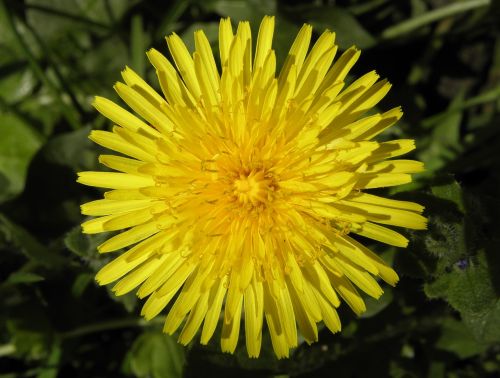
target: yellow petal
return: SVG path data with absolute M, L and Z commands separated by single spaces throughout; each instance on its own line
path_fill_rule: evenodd
M 150 102 L 154 104 L 159 108 L 161 104 L 165 102 L 165 100 L 135 72 L 131 68 L 127 66 L 122 72 L 122 77 L 128 86 L 134 89 L 138 92 Z
M 158 132 L 129 112 L 107 99 L 99 96 L 96 96 L 92 105 L 104 116 L 116 124 L 135 132 L 142 131 L 151 136 L 159 136 Z
M 122 172 L 131 174 L 140 175 L 138 171 L 141 166 L 145 164 L 144 162 L 139 160 L 127 158 L 121 156 L 109 155 L 99 155 L 99 162 L 104 165 L 112 169 Z
M 134 289 L 148 278 L 150 274 L 154 272 L 158 267 L 164 257 L 165 256 L 158 256 L 158 258 L 152 258 L 147 261 L 133 271 L 134 272 L 129 273 L 116 284 L 112 289 L 117 296 L 123 295 L 133 290 Z
M 151 203 L 151 200 L 130 200 L 128 201 L 103 199 L 86 203 L 81 206 L 81 210 L 82 214 L 87 215 L 99 216 L 120 213 L 143 208 L 145 207 L 149 207 Z
M 89 139 L 102 146 L 135 158 L 144 161 L 156 161 L 155 157 L 147 151 L 141 149 L 129 142 L 124 139 L 120 136 L 115 133 L 104 131 L 98 130 L 94 130 L 89 134 Z
M 371 296 L 377 299 L 381 296 L 383 292 L 379 285 L 373 278 L 370 274 L 360 269 L 354 265 L 350 263 L 343 257 L 339 255 L 333 257 L 338 268 L 346 277 L 358 287 L 366 293 Z
M 172 104 L 188 105 L 192 106 L 196 103 L 192 96 L 189 92 L 176 70 L 172 65 L 161 53 L 154 49 L 150 49 L 147 53 L 148 58 L 154 67 L 155 67 L 162 91 L 169 104 L 174 105 Z
M 264 16 L 259 28 L 258 36 L 257 40 L 255 57 L 254 64 L 254 70 L 256 70 L 262 66 L 268 54 L 272 47 L 272 42 L 274 30 L 275 22 L 275 16 Z
M 192 58 L 184 43 L 177 34 L 174 33 L 166 38 L 169 50 L 182 77 L 187 87 L 191 93 L 196 99 L 200 97 L 201 93 L 195 72 L 194 63 Z
M 136 252 L 134 250 L 130 250 L 123 254 L 118 257 L 100 269 L 95 278 L 97 282 L 101 285 L 105 285 L 114 281 L 123 276 L 147 260 L 156 253 L 155 250 L 151 249 L 142 254 L 141 256 L 135 259 L 130 261 L 129 257 Z
M 233 33 L 230 18 L 220 19 L 219 34 L 219 44 L 220 58 L 222 67 L 226 66 L 228 61 L 230 48 L 232 44 L 233 37 Z
M 390 229 L 368 222 L 367 222 L 362 225 L 360 230 L 354 232 L 358 234 L 387 244 L 396 246 L 401 247 L 405 247 L 408 245 L 408 241 L 405 237 L 398 233 Z
M 335 289 L 344 300 L 354 312 L 358 315 L 366 311 L 366 306 L 363 300 L 358 292 L 346 277 L 342 275 L 339 276 L 334 274 L 329 274 L 330 278 Z
M 356 184 L 356 188 L 364 189 L 368 189 L 401 185 L 409 183 L 413 180 L 410 174 L 396 173 L 375 173 L 373 174 L 365 174 L 361 176 Z
M 312 34 L 312 29 L 311 25 L 304 24 L 300 30 L 290 49 L 290 50 L 286 58 L 279 76 L 279 86 L 281 86 L 286 79 L 292 66 L 295 66 L 297 73 L 301 71 L 302 66 L 308 50 Z
M 179 342 L 184 345 L 187 345 L 193 338 L 196 334 L 199 329 L 208 309 L 208 302 L 209 292 L 204 292 L 200 297 L 194 308 L 191 312 L 179 337 Z
M 134 89 L 120 82 L 117 82 L 114 87 L 119 96 L 135 111 L 162 133 L 167 134 L 174 128 L 172 123 L 155 104 L 151 103 L 149 100 Z
M 88 171 L 78 173 L 78 177 L 77 182 L 86 185 L 104 188 L 117 189 L 126 189 L 146 187 L 154 185 L 155 183 L 151 177 L 134 175 L 125 173 L 97 172 Z
M 318 93 L 321 93 L 334 83 L 339 82 L 343 82 L 345 78 L 350 70 L 358 60 L 361 52 L 357 48 L 353 46 L 346 50 L 341 56 L 333 65 L 328 72 L 324 79 L 322 84 L 318 90 Z
M 427 225 L 427 219 L 421 215 L 413 212 L 397 209 L 390 209 L 376 205 L 357 202 L 351 202 L 344 200 L 340 200 L 339 203 L 348 205 L 350 208 L 354 208 L 364 215 L 368 220 L 379 223 L 414 229 L 426 229 Z
M 212 336 L 216 328 L 219 318 L 224 297 L 226 293 L 227 278 L 225 275 L 217 284 L 213 285 L 210 290 L 209 303 L 209 308 L 206 315 L 202 331 L 200 343 L 204 345 L 208 343 Z
M 241 319 L 243 296 L 241 295 L 238 301 L 237 306 L 232 317 L 228 321 L 224 321 L 223 324 L 221 338 L 221 348 L 223 352 L 235 353 L 234 352 L 238 341 Z
M 151 236 L 159 232 L 157 221 L 153 220 L 153 221 L 137 226 L 127 231 L 113 237 L 109 239 L 105 242 L 98 246 L 98 252 L 103 253 L 114 251 L 128 246 L 134 244 Z

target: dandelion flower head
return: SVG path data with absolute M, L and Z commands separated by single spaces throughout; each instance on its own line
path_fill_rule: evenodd
M 367 113 L 389 92 L 390 84 L 371 71 L 347 85 L 345 78 L 361 53 L 353 47 L 338 55 L 334 32 L 326 31 L 312 44 L 312 26 L 302 26 L 279 72 L 272 44 L 275 18 L 264 17 L 254 44 L 248 22 L 240 22 L 235 32 L 229 19 L 220 20 L 218 63 L 203 31 L 194 32 L 195 51 L 191 54 L 177 34 L 166 37 L 171 60 L 153 48 L 146 53 L 157 73 L 161 95 L 128 67 L 122 73 L 123 81 L 114 85 L 117 93 L 136 115 L 105 98 L 96 97 L 94 107 L 114 123 L 112 131 L 91 131 L 90 139 L 119 155 L 101 155 L 98 160 L 113 171 L 79 173 L 79 183 L 105 189 L 104 198 L 81 205 L 83 214 L 96 217 L 82 224 L 85 234 L 122 230 L 99 246 L 99 253 L 123 252 L 98 272 L 96 279 L 102 286 L 117 281 L 113 288 L 117 296 L 135 290 L 140 298 L 146 298 L 141 315 L 150 320 L 167 307 L 164 331 L 171 334 L 180 329 L 179 342 L 187 345 L 200 331 L 201 344 L 207 344 L 221 323 L 221 350 L 234 353 L 242 327 L 249 357 L 259 357 L 263 332 L 268 332 L 277 358 L 285 358 L 298 343 L 298 331 L 309 344 L 318 340 L 318 324 L 322 322 L 333 332 L 340 332 L 341 324 L 336 309 L 344 301 L 357 315 L 366 310 L 360 291 L 378 299 L 383 292 L 378 279 L 395 286 L 398 275 L 381 258 L 360 243 L 354 234 L 403 248 L 409 240 L 386 225 L 423 230 L 427 225 L 420 205 L 369 194 L 365 190 L 409 183 L 413 173 L 424 169 L 420 161 L 393 159 L 414 149 L 413 140 L 376 141 L 372 139 L 398 121 L 403 114 L 399 107 L 380 113 Z

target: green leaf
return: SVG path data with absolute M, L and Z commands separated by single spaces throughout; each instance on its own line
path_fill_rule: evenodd
M 419 28 L 447 17 L 469 11 L 473 9 L 486 6 L 490 4 L 490 0 L 466 0 L 464 1 L 452 2 L 450 4 L 419 15 L 392 26 L 383 31 L 382 37 L 388 39 L 395 38 L 414 31 Z
M 443 115 L 434 126 L 429 140 L 430 144 L 424 149 L 422 149 L 419 155 L 419 160 L 425 163 L 426 171 L 419 176 L 429 176 L 446 166 L 446 164 L 455 159 L 461 151 L 462 147 L 460 137 L 460 127 L 463 117 L 463 112 L 451 111 L 451 109 L 460 108 L 464 101 L 465 94 L 462 90 L 452 101 L 448 109 L 450 110 Z
M 200 22 L 196 22 L 191 24 L 180 34 L 180 36 L 184 42 L 187 47 L 189 51 L 194 51 L 195 47 L 194 38 L 194 32 L 198 30 L 203 30 L 208 40 L 212 47 L 218 46 L 218 38 L 219 26 L 218 22 L 212 22 L 208 23 Z M 213 55 L 217 57 L 217 53 Z
M 47 354 L 48 340 L 48 335 L 43 331 L 24 329 L 19 329 L 7 322 L 7 327 L 13 335 L 11 342 L 15 345 L 16 355 L 21 357 L 25 357 L 29 360 L 37 360 L 45 358 Z
M 15 350 L 15 345 L 11 344 L 4 344 L 0 345 L 0 357 L 3 357 L 11 355 L 15 353 L 16 349 Z M 1 378 L 4 378 L 3 375 L 0 375 Z M 12 377 L 15 378 L 16 378 L 14 374 Z
M 484 258 L 474 262 L 465 260 L 462 264 L 455 266 L 450 273 L 441 275 L 433 284 L 426 285 L 425 290 L 429 297 L 434 297 L 443 296 L 457 310 L 461 312 L 481 312 L 490 307 L 496 298 L 495 292 L 492 286 Z
M 97 246 L 104 242 L 109 236 L 109 233 L 91 234 L 83 234 L 82 231 L 81 226 L 77 225 L 65 236 L 64 242 L 67 248 L 72 252 L 81 257 L 95 259 L 99 257 L 97 250 Z
M 466 240 L 462 193 L 461 189 L 452 176 L 443 176 L 440 182 L 431 188 L 434 195 L 425 197 L 420 201 L 427 209 L 425 214 L 428 218 L 428 229 L 424 232 L 413 232 L 411 247 L 416 253 L 410 255 L 398 254 L 398 261 L 407 260 L 405 266 L 415 271 L 416 275 L 423 278 L 441 273 L 460 260 L 467 257 L 469 253 Z M 422 270 L 419 275 L 415 268 Z
M 40 370 L 37 375 L 37 378 L 56 378 L 58 374 L 60 359 L 61 361 L 62 351 L 61 346 L 59 342 L 54 342 L 51 347 L 51 351 L 47 359 L 45 366 L 42 366 Z
M 147 41 L 147 36 L 144 29 L 142 16 L 139 14 L 137 14 L 132 17 L 131 28 L 131 38 L 130 51 L 132 62 L 131 67 L 139 76 L 143 77 L 145 70 L 145 52 L 147 44 L 149 44 L 149 41 Z
M 80 73 L 85 75 L 85 80 L 81 80 L 82 90 L 89 95 L 93 95 L 97 93 L 100 95 L 113 96 L 112 86 L 117 80 L 121 80 L 120 73 L 124 66 L 129 60 L 129 52 L 127 44 L 116 35 L 102 41 L 102 42 L 95 46 L 90 45 L 84 54 L 79 55 L 80 63 L 79 69 Z M 71 55 L 68 59 L 72 59 Z
M 105 33 L 114 21 L 121 18 L 130 7 L 134 5 L 137 1 L 112 1 L 76 0 L 27 0 L 26 12 L 28 21 L 46 41 L 52 42 L 62 37 L 66 34 L 72 34 L 80 30 L 92 31 L 94 33 Z
M 467 327 L 464 327 L 462 322 L 451 318 L 447 318 L 443 322 L 441 329 L 441 333 L 438 340 L 436 342 L 436 347 L 439 349 L 456 354 L 460 358 L 468 358 L 480 353 L 483 348 L 478 343 L 474 338 L 474 337 Z
M 45 157 L 49 162 L 64 166 L 71 168 L 75 173 L 83 170 L 91 170 L 97 168 L 97 160 L 98 151 L 95 145 L 88 138 L 91 128 L 89 127 L 84 127 L 74 131 L 64 133 L 52 138 L 44 147 L 43 152 Z
M 85 290 L 93 280 L 94 279 L 94 275 L 90 273 L 80 273 L 75 279 L 71 289 L 73 296 L 77 297 L 81 297 L 81 296 Z
M 29 360 L 39 360 L 44 359 L 48 356 L 51 345 L 52 332 L 48 318 L 46 314 L 46 310 L 41 304 L 34 301 L 30 301 L 10 309 L 10 317 L 5 323 L 6 330 L 10 336 L 10 343 L 15 346 L 15 355 L 19 357 L 23 357 Z
M 190 4 L 188 1 L 182 0 L 174 0 L 169 3 L 168 11 L 163 15 L 162 20 L 156 31 L 155 35 L 155 39 L 162 39 L 166 35 L 170 34 L 175 28 L 174 26 L 176 22 L 182 15 Z
M 425 284 L 424 291 L 429 298 L 441 298 L 446 300 L 458 312 L 478 342 L 492 342 L 500 340 L 500 330 L 495 326 L 500 320 L 500 308 L 499 301 L 494 284 L 494 265 L 489 265 L 488 251 L 497 251 L 497 247 L 483 244 L 475 245 L 474 238 L 484 239 L 476 228 L 481 227 L 482 219 L 475 219 L 481 217 L 481 213 L 469 211 L 467 215 L 466 210 L 471 204 L 457 183 L 453 181 L 432 187 L 432 192 L 439 198 L 446 200 L 455 205 L 461 214 L 454 217 L 449 213 L 435 209 L 442 218 L 440 222 L 433 222 L 429 225 L 435 225 L 434 231 L 439 230 L 441 238 L 434 236 L 433 243 L 427 243 L 430 252 L 440 257 L 435 274 L 435 279 Z
M 421 15 L 427 12 L 427 6 L 424 0 L 411 0 L 412 13 L 412 17 L 416 17 Z
M 500 323 L 500 300 L 497 300 L 494 304 L 481 313 L 474 316 L 474 314 L 465 314 L 465 320 L 475 331 L 476 338 L 485 342 L 498 343 L 500 340 L 500 327 L 498 326 Z
M 30 126 L 18 117 L 9 113 L 0 113 L 0 175 L 7 183 L 0 186 L 0 203 L 10 199 L 22 192 L 24 188 L 29 163 L 34 155 L 40 147 L 42 143 L 42 137 L 35 132 Z
M 18 271 L 13 273 L 8 277 L 7 282 L 8 283 L 12 284 L 27 283 L 33 283 L 43 281 L 45 278 L 35 273 Z
M 127 368 L 137 377 L 172 378 L 181 377 L 185 359 L 184 352 L 184 348 L 174 340 L 171 336 L 158 332 L 153 332 L 149 331 L 142 334 L 135 340 L 127 356 L 125 363 Z
M 0 82 L 0 99 L 6 104 L 14 104 L 20 100 L 31 94 L 36 84 L 35 76 L 31 70 L 25 67 L 25 64 L 19 62 L 15 62 L 11 64 L 16 66 L 15 70 L 9 75 L 3 77 Z M 6 65 L 2 67 L 7 71 L 10 67 Z
M 370 318 L 376 315 L 385 309 L 393 300 L 393 291 L 391 287 L 384 287 L 384 292 L 379 299 L 375 299 L 367 296 L 364 300 L 366 305 L 366 311 L 359 317 L 364 318 Z
M 276 56 L 277 67 L 282 67 L 283 63 L 296 36 L 299 30 L 299 26 L 287 19 L 283 17 L 276 17 L 276 31 L 274 35 L 273 44 L 273 49 L 275 50 Z
M 354 45 L 362 49 L 367 49 L 374 46 L 376 42 L 375 38 L 371 36 L 369 32 L 358 22 L 356 18 L 343 8 L 330 6 L 311 8 L 303 13 L 302 19 L 314 26 L 317 32 L 321 33 L 324 29 L 328 29 L 336 33 L 336 42 L 341 49 L 346 49 Z
M 104 242 L 109 237 L 109 233 L 91 234 L 83 234 L 80 226 L 76 226 L 69 232 L 64 239 L 64 243 L 70 251 L 78 256 L 95 271 L 99 270 L 103 266 L 116 256 L 102 256 L 97 251 L 97 246 Z M 135 309 L 138 303 L 138 299 L 134 291 L 117 297 L 112 290 L 113 285 L 107 285 L 105 289 L 109 295 L 110 299 L 123 305 L 126 311 L 130 313 Z M 83 274 L 76 279 L 73 285 L 72 290 L 74 296 L 80 296 L 93 279 L 94 274 Z
M 114 301 L 121 304 L 125 309 L 128 313 L 132 313 L 136 309 L 139 302 L 139 300 L 135 292 L 133 291 L 130 292 L 126 294 L 118 296 L 112 291 L 113 286 L 112 285 L 108 285 L 107 284 L 106 289 L 110 298 Z
M 423 242 L 423 249 L 432 255 L 439 258 L 434 274 L 440 274 L 445 273 L 450 267 L 469 256 L 469 251 L 467 245 L 464 214 L 465 212 L 463 193 L 459 184 L 450 176 L 442 178 L 442 182 L 431 187 L 431 190 L 435 197 L 428 205 L 429 210 L 428 219 L 429 217 L 428 232 L 417 235 Z
M 3 238 L 7 244 L 19 250 L 24 254 L 32 261 L 38 264 L 52 268 L 59 267 L 64 260 L 61 256 L 58 256 L 53 253 L 36 239 L 26 230 L 20 226 L 12 222 L 0 212 L 0 240 Z
M 480 105 L 497 101 L 500 97 L 500 87 L 496 87 L 482 92 L 475 96 L 464 99 L 457 96 L 447 109 L 444 111 L 431 116 L 422 121 L 422 127 L 424 128 L 435 127 L 443 122 L 447 122 L 446 120 L 454 113 L 460 113 L 470 108 Z M 500 51 L 500 41 L 498 44 L 498 48 Z
M 459 184 L 454 180 L 443 183 L 435 185 L 431 187 L 432 192 L 436 197 L 453 202 L 457 207 L 463 214 L 465 211 L 462 190 Z
M 209 11 L 213 11 L 224 17 L 230 17 L 233 22 L 244 21 L 248 20 L 253 28 L 258 27 L 259 24 L 264 15 L 272 15 L 276 14 L 277 5 L 276 4 L 276 0 L 209 0 L 207 1 L 200 1 L 201 5 Z
M 5 7 L 0 4 L 0 62 L 1 64 L 17 62 L 23 55 L 23 46 L 20 45 L 10 22 L 12 10 L 10 7 Z M 26 30 L 20 30 L 20 34 L 25 38 Z M 28 46 L 33 47 L 32 41 L 28 41 Z
M 476 339 L 481 342 L 489 342 L 500 341 L 500 331 L 497 326 L 500 320 L 500 302 L 493 287 L 487 266 L 484 256 L 481 255 L 476 261 L 471 261 L 467 262 L 468 266 L 464 268 L 460 267 L 454 267 L 452 272 L 441 275 L 437 280 L 432 283 L 426 284 L 424 288 L 428 297 L 433 298 L 443 298 L 456 310 L 460 312 L 463 320 L 469 328 Z

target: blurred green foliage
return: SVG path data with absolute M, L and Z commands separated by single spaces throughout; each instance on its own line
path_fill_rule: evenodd
M 464 377 L 497 376 L 500 366 L 500 226 L 497 219 L 500 212 L 500 6 L 486 0 L 311 0 L 177 0 L 160 2 L 112 0 L 0 0 L 0 377 L 103 377 L 126 376 L 151 377 L 248 376 L 291 377 L 325 376 Z M 368 312 L 358 319 L 342 306 L 343 333 L 336 335 L 322 330 L 319 342 L 310 346 L 302 343 L 288 360 L 276 361 L 265 335 L 261 359 L 249 360 L 242 345 L 233 356 L 220 354 L 217 338 L 205 348 L 195 343 L 184 349 L 161 331 L 161 317 L 148 323 L 138 317 L 140 302 L 132 295 L 116 298 L 108 289 L 97 287 L 92 276 L 110 258 L 98 256 L 95 248 L 106 236 L 83 236 L 80 232 L 79 204 L 98 197 L 99 192 L 76 185 L 75 172 L 96 167 L 99 149 L 86 138 L 91 128 L 108 128 L 107 122 L 89 107 L 93 95 L 117 99 L 111 88 L 126 64 L 156 83 L 144 52 L 151 46 L 167 53 L 163 37 L 174 30 L 192 46 L 194 29 L 204 28 L 211 43 L 216 47 L 218 21 L 221 16 L 250 20 L 255 32 L 263 14 L 277 15 L 275 47 L 280 63 L 301 24 L 309 21 L 318 33 L 327 28 L 335 31 L 342 50 L 356 43 L 364 52 L 353 72 L 354 76 L 375 69 L 395 84 L 380 108 L 402 105 L 406 116 L 382 138 L 414 138 L 418 147 L 413 156 L 425 162 L 428 171 L 416 177 L 415 182 L 391 192 L 396 197 L 424 203 L 430 222 L 428 231 L 408 233 L 412 241 L 406 251 L 373 245 L 386 260 L 393 262 L 402 279 L 395 289 L 388 288 L 380 301 L 367 300 Z

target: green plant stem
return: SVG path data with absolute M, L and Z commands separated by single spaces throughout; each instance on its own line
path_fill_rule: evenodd
M 110 2 L 110 0 L 104 0 L 104 5 L 106 12 L 111 24 L 114 25 L 116 22 L 115 16 L 112 9 Z
M 131 26 L 131 56 L 133 68 L 140 77 L 144 76 L 145 68 L 145 49 L 143 25 L 143 20 L 141 14 L 137 14 L 132 17 Z
M 73 338 L 83 336 L 89 334 L 123 328 L 136 327 L 145 327 L 159 324 L 164 321 L 158 318 L 147 322 L 144 318 L 130 318 L 128 319 L 115 319 L 107 321 L 94 323 L 83 326 L 67 332 L 61 333 L 59 336 L 63 339 Z
M 371 11 L 384 4 L 388 2 L 388 0 L 373 0 L 365 3 L 358 4 L 350 6 L 347 8 L 352 14 L 356 15 L 360 15 Z
M 163 17 L 163 21 L 159 27 L 158 26 L 157 32 L 155 36 L 156 39 L 160 39 L 164 37 L 170 33 L 173 25 L 179 18 L 184 12 L 189 5 L 189 2 L 184 0 L 173 0 L 170 5 L 166 15 Z
M 81 116 L 85 116 L 85 112 L 76 97 L 67 81 L 64 77 L 60 71 L 58 67 L 58 63 L 53 60 L 51 56 L 52 55 L 50 49 L 31 26 L 30 24 L 24 23 L 25 27 L 29 30 L 40 47 L 45 53 L 45 56 L 54 73 L 58 80 L 61 87 L 65 92 L 68 96 L 72 104 Z
M 67 19 L 93 27 L 104 29 L 109 29 L 110 26 L 91 20 L 81 16 L 69 13 L 52 8 L 36 4 L 27 3 L 24 6 L 26 10 L 32 10 L 44 13 L 50 14 L 50 15 Z
M 5 0 L 1 0 L 0 4 L 5 15 L 10 28 L 11 29 L 16 40 L 21 47 L 25 57 L 26 58 L 34 73 L 42 83 L 53 95 L 56 100 L 60 103 L 63 114 L 66 120 L 74 130 L 79 128 L 79 123 L 71 113 L 66 105 L 62 100 L 59 89 L 55 86 L 47 76 L 28 46 L 19 32 L 17 28 L 12 14 L 6 6 Z
M 388 28 L 382 32 L 381 37 L 384 39 L 390 39 L 395 38 L 403 34 L 406 34 L 428 24 L 453 15 L 477 8 L 489 5 L 491 0 L 469 0 L 454 3 L 425 13 L 397 24 Z
M 468 108 L 490 102 L 500 99 L 500 87 L 498 87 L 493 89 L 466 100 L 457 106 L 453 106 L 442 112 L 429 117 L 422 121 L 422 126 L 426 128 L 430 127 L 436 124 L 442 119 L 454 113 L 460 112 Z

